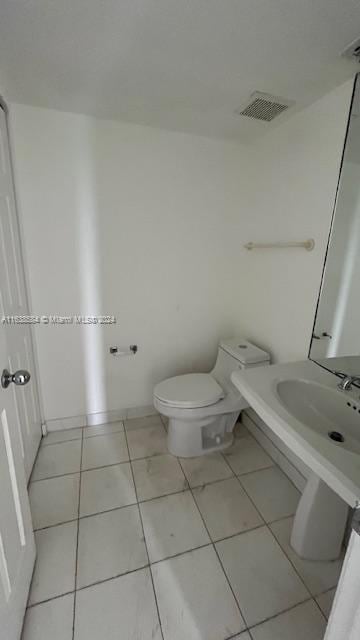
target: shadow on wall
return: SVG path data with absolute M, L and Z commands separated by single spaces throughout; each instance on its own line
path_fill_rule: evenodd
M 80 289 L 80 314 L 86 316 L 97 316 L 106 315 L 103 305 L 101 290 L 101 256 L 99 242 L 99 219 L 95 188 L 96 184 L 96 168 L 94 164 L 93 131 L 91 127 L 88 138 L 85 142 L 85 149 L 84 158 L 79 167 L 77 202 L 77 214 L 78 262 Z M 106 410 L 108 404 L 106 395 L 104 333 L 103 325 L 83 325 L 82 330 L 82 339 L 84 382 L 86 401 L 86 415 Z

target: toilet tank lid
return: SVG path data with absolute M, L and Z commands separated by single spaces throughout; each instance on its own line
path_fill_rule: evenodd
M 220 341 L 220 347 L 231 355 L 244 365 L 266 362 L 270 362 L 270 355 L 266 352 L 245 339 L 241 338 L 228 338 Z

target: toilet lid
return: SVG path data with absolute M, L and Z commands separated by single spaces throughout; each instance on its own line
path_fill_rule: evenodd
M 154 394 L 157 399 L 172 406 L 187 408 L 205 407 L 215 403 L 225 396 L 223 390 L 213 377 L 209 374 L 196 373 L 183 375 L 170 378 L 158 384 L 154 390 Z

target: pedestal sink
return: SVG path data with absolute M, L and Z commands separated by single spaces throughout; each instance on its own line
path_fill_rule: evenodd
M 303 558 L 315 560 L 329 560 L 337 558 L 340 553 L 349 507 L 358 507 L 360 498 L 360 390 L 342 391 L 337 389 L 339 378 L 310 361 L 306 361 L 235 372 L 232 377 L 234 383 L 253 408 L 268 425 L 298 457 L 302 459 L 312 472 L 309 478 L 298 507 L 294 522 L 291 540 L 292 547 Z
M 360 454 L 360 409 L 355 402 L 348 399 L 346 394 L 310 380 L 291 379 L 279 381 L 276 387 L 276 391 L 282 404 L 293 416 L 325 438 L 330 440 L 334 446 L 343 447 L 355 453 Z M 340 556 L 347 516 L 348 508 L 346 503 L 316 475 L 312 474 L 308 481 L 297 510 L 291 537 L 291 545 L 300 557 L 316 560 L 333 560 Z

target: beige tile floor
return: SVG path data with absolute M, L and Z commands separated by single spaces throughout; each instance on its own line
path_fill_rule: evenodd
M 86 428 L 52 433 L 43 440 L 30 485 L 30 496 L 38 554 L 23 632 L 24 640 L 172 640 L 322 640 L 342 563 L 312 563 L 299 559 L 289 545 L 292 520 L 300 495 L 294 486 L 244 427 L 238 430 L 234 445 L 226 452 L 194 459 L 178 459 L 167 453 L 166 434 L 160 415 Z

